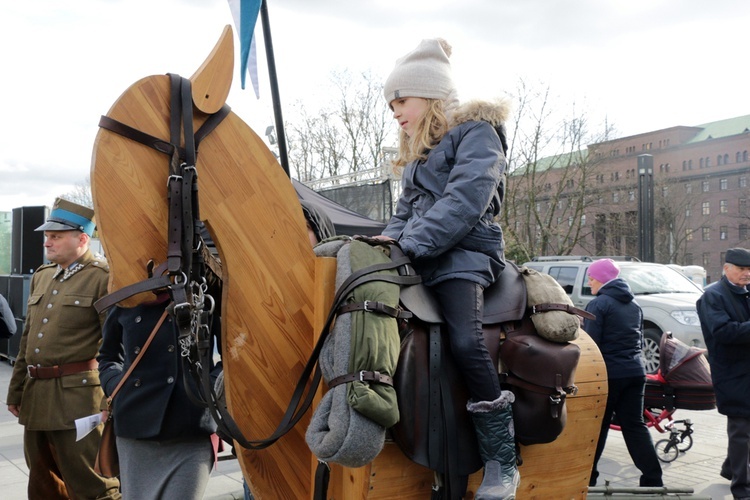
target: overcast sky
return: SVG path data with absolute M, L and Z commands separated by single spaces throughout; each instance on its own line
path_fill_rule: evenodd
M 283 110 L 301 99 L 312 109 L 326 96 L 332 70 L 368 71 L 385 78 L 398 57 L 415 47 L 422 38 L 445 37 L 453 46 L 453 72 L 461 98 L 493 98 L 513 91 L 520 79 L 548 84 L 561 103 L 580 102 L 594 120 L 607 119 L 621 137 L 677 125 L 694 125 L 750 114 L 748 95 L 747 33 L 750 22 L 750 2 L 730 0 L 451 0 L 267 0 Z M 170 72 L 189 76 L 198 68 L 232 19 L 226 0 L 39 0 L 4 2 L 0 10 L 0 54 L 2 58 L 0 140 L 0 212 L 22 206 L 47 205 L 89 177 L 91 153 L 99 119 L 129 85 L 146 76 Z M 240 90 L 239 68 L 227 103 L 260 135 L 274 121 L 264 57 L 261 52 L 261 98 L 257 101 L 251 89 Z

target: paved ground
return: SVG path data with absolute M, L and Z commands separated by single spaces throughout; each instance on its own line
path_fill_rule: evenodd
M 726 419 L 715 411 L 696 411 L 678 410 L 674 416 L 679 419 L 690 418 L 694 425 L 694 445 L 690 450 L 682 454 L 673 462 L 663 465 L 665 485 L 669 488 L 693 488 L 693 497 L 720 500 L 730 499 L 729 482 L 719 477 L 719 470 L 726 452 Z M 6 360 L 0 360 L 0 490 L 0 497 L 7 500 L 25 499 L 28 473 L 23 454 L 22 439 L 23 429 L 5 407 L 5 398 L 12 368 Z M 600 466 L 599 486 L 604 486 L 607 481 L 612 488 L 626 488 L 638 486 L 639 471 L 633 466 L 624 444 L 621 433 L 612 430 Z M 213 472 L 205 495 L 205 499 L 218 500 L 242 499 L 242 478 L 238 462 L 234 460 L 219 461 L 218 469 Z M 652 429 L 654 440 L 667 438 L 668 434 L 662 434 Z

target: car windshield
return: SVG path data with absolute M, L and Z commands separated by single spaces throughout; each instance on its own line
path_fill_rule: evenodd
M 667 267 L 655 266 L 639 266 L 627 267 L 623 266 L 620 275 L 629 285 L 632 291 L 635 295 L 639 295 L 663 293 L 701 293 L 701 289 L 686 277 L 674 270 Z

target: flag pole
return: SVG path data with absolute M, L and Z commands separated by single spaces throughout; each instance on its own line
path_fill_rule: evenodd
M 279 160 L 281 165 L 288 177 L 291 177 L 288 160 L 286 139 L 282 114 L 280 100 L 273 48 L 271 36 L 267 5 L 267 0 L 262 0 L 260 10 L 266 54 L 270 83 L 277 136 L 277 140 L 279 151 Z

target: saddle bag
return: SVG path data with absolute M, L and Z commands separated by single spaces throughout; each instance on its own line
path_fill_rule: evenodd
M 576 370 L 580 356 L 580 348 L 577 344 L 554 342 L 547 340 L 536 334 L 532 320 L 527 316 L 522 319 L 518 330 L 508 329 L 508 325 L 504 325 L 506 337 L 500 347 L 500 356 L 502 368 L 501 381 L 508 386 L 515 396 L 513 409 L 516 440 L 523 445 L 539 444 L 552 442 L 560 435 L 566 425 L 567 417 L 566 397 L 577 393 L 577 388 L 574 383 Z

